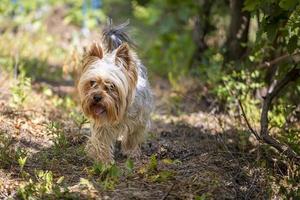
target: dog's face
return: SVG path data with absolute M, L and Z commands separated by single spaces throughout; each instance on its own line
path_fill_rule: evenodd
M 122 119 L 127 108 L 132 102 L 134 96 L 137 79 L 137 71 L 133 56 L 127 44 L 124 44 L 114 51 L 105 55 L 101 47 L 95 43 L 94 43 L 84 57 L 82 64 L 82 70 L 78 85 L 78 89 L 83 111 L 85 115 L 93 120 L 98 124 L 113 123 L 117 123 Z

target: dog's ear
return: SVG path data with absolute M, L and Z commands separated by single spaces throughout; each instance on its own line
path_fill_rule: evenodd
M 97 57 L 101 59 L 103 58 L 103 51 L 101 47 L 97 42 L 93 42 L 93 43 L 90 47 L 88 53 L 89 56 L 93 56 Z
M 116 51 L 115 58 L 115 62 L 118 64 L 124 65 L 122 66 L 127 70 L 131 70 L 129 69 L 133 66 L 129 66 L 132 64 L 132 56 L 131 56 L 129 47 L 127 43 L 122 43 L 124 44 L 120 45 Z
M 137 80 L 137 72 L 136 63 L 135 65 L 133 54 L 130 49 L 127 43 L 122 43 L 124 44 L 120 45 L 116 51 L 115 58 L 115 63 L 119 66 L 124 68 L 127 72 L 128 78 L 129 76 L 130 81 L 133 86 L 136 84 Z

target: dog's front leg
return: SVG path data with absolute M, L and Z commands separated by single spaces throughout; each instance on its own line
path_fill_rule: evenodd
M 114 143 L 116 139 L 112 133 L 104 129 L 100 128 L 92 128 L 92 132 L 87 143 L 86 148 L 87 155 L 93 159 L 99 161 L 103 163 L 108 164 L 114 161 L 113 155 L 114 147 Z
M 121 144 L 123 153 L 124 153 L 131 157 L 139 157 L 141 153 L 140 150 L 139 145 L 144 141 L 145 137 L 145 127 L 143 126 L 137 126 L 139 127 L 135 127 L 133 131 L 131 132 L 126 133 L 124 138 L 123 139 Z

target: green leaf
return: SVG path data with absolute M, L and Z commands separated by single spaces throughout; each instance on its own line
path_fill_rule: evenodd
M 18 160 L 18 163 L 21 169 L 21 171 L 22 171 L 25 165 L 27 158 L 27 156 L 23 158 L 21 156 Z
M 246 11 L 251 11 L 249 12 L 256 10 L 257 7 L 259 6 L 260 2 L 259 0 L 246 0 L 244 4 L 244 6 L 243 10 Z
M 293 53 L 298 46 L 298 36 L 294 35 L 295 36 L 292 36 L 289 40 L 287 47 L 289 53 Z
M 148 171 L 156 171 L 157 169 L 157 167 L 158 163 L 157 158 L 155 154 L 151 155 L 150 159 L 150 163 L 148 165 Z
M 94 187 L 92 183 L 87 179 L 83 178 L 80 178 L 80 183 L 79 184 L 83 186 L 87 186 L 86 187 L 91 189 L 92 188 Z
M 115 164 L 111 166 L 109 170 L 109 173 L 110 177 L 119 177 L 121 174 L 120 170 Z
M 163 163 L 168 165 L 173 164 L 173 160 L 171 159 L 166 159 L 168 158 L 162 160 Z
M 131 159 L 127 159 L 125 164 L 128 171 L 131 172 L 133 171 L 134 165 L 133 161 Z
M 149 177 L 150 181 L 157 182 L 164 182 L 169 180 L 174 176 L 173 172 L 165 170 L 163 171 L 162 171 L 157 174 L 153 175 Z
M 281 0 L 279 4 L 279 6 L 285 10 L 289 10 L 294 8 L 297 4 L 298 3 L 300 2 L 296 0 Z
M 56 182 L 57 184 L 61 184 L 64 180 L 64 176 L 61 176 Z
M 197 196 L 199 195 L 195 196 L 195 200 L 205 200 L 206 199 L 206 195 L 204 194 L 200 196 Z
M 159 181 L 162 181 L 160 182 L 166 181 L 173 177 L 175 175 L 170 171 L 165 170 L 160 172 L 159 173 L 159 177 L 160 177 Z
M 273 24 L 267 24 L 265 28 L 267 35 L 267 36 L 271 43 L 272 42 L 273 42 L 276 37 L 278 29 L 277 31 L 277 24 L 275 23 L 271 23 Z

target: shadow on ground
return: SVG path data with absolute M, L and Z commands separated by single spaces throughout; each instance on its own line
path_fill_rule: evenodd
M 85 134 L 80 133 L 70 118 L 68 111 L 56 107 L 41 98 L 43 105 L 34 109 L 39 110 L 26 110 L 0 109 L 0 120 L 4 122 L 0 127 L 0 132 L 13 136 L 13 143 L 25 149 L 30 149 L 31 153 L 23 170 L 33 179 L 37 170 L 52 171 L 54 182 L 60 177 L 64 176 L 64 186 L 68 188 L 72 199 L 95 199 L 99 198 L 118 199 L 193 199 L 197 197 L 207 199 L 268 199 L 268 185 L 264 171 L 257 166 L 255 147 L 249 143 L 249 137 L 241 130 L 235 129 L 234 125 L 223 129 L 217 128 L 218 121 L 211 120 L 208 111 L 193 113 L 187 111 L 183 114 L 178 111 L 176 116 L 171 112 L 171 120 L 164 119 L 167 114 L 162 113 L 162 108 L 157 109 L 153 117 L 153 126 L 147 139 L 141 148 L 141 156 L 134 160 L 133 174 L 120 177 L 112 189 L 104 189 L 98 178 L 89 173 L 89 169 L 93 166 L 93 162 L 86 157 L 84 150 L 86 139 Z M 0 191 L 0 197 L 15 196 L 20 183 L 28 183 L 28 179 L 22 178 L 19 165 L 15 160 L 10 166 L 0 169 L 0 174 L 6 177 L 0 180 L 5 182 L 13 188 Z M 46 127 L 52 120 L 62 122 L 62 132 L 66 137 L 59 144 L 55 144 L 52 136 L 47 135 Z M 143 171 L 149 164 L 154 155 L 157 159 L 157 167 L 150 175 Z M 126 158 L 116 155 L 116 163 L 118 167 L 125 169 Z M 90 185 L 84 185 L 80 183 L 83 179 L 89 181 Z M 161 172 L 168 172 L 168 176 L 161 178 Z M 214 108 L 213 103 L 209 102 L 204 106 L 210 105 Z M 160 105 L 172 104 L 166 101 Z M 161 92 L 163 94 L 167 89 L 163 88 Z M 211 118 L 218 118 L 217 114 Z M 186 102 L 187 106 L 191 104 Z
M 134 173 L 130 176 L 126 177 L 122 177 L 113 190 L 104 190 L 98 182 L 91 176 L 87 172 L 87 168 L 92 166 L 92 162 L 84 154 L 84 150 L 85 138 L 80 138 L 76 140 L 71 137 L 72 131 L 67 133 L 68 145 L 59 150 L 55 147 L 45 148 L 34 154 L 28 160 L 24 170 L 33 175 L 36 170 L 52 171 L 55 179 L 64 175 L 66 187 L 78 189 L 71 190 L 72 198 L 84 199 L 102 197 L 106 196 L 112 199 L 195 199 L 196 196 L 200 196 L 210 199 L 267 199 L 267 184 L 263 172 L 254 167 L 255 157 L 245 151 L 240 151 L 237 140 L 238 130 L 231 129 L 220 134 L 213 134 L 201 128 L 194 127 L 181 123 L 177 124 L 156 122 L 153 130 L 148 139 L 142 146 L 142 156 L 134 161 Z M 173 175 L 165 180 L 161 181 L 154 181 L 140 174 L 139 170 L 149 163 L 151 155 L 156 155 L 158 162 L 158 171 L 170 171 Z M 82 188 L 78 186 L 81 178 L 90 180 L 94 187 L 94 191 L 89 190 L 84 193 Z M 125 159 L 118 156 L 116 161 L 118 166 L 124 167 Z M 163 160 L 175 160 L 176 162 L 169 164 L 164 163 Z M 25 141 L 18 141 L 27 145 Z

